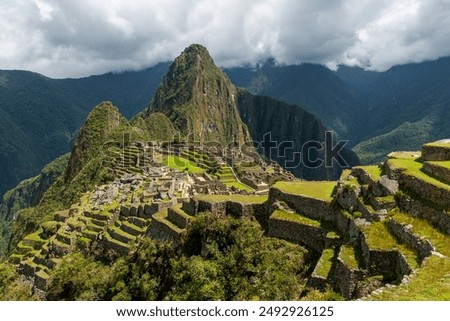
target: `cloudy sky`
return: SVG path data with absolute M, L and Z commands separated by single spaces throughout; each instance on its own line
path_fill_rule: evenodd
M 385 70 L 393 65 L 433 59 L 443 56 L 450 56 L 450 0 L 224 0 L 59 0 L 0 0 L 0 69 L 25 69 L 39 72 L 52 77 L 79 77 L 111 71 L 138 70 L 174 58 L 190 43 L 200 43 L 206 46 L 217 63 L 222 66 L 254 65 L 272 56 L 278 63 L 291 64 L 306 62 L 325 64 L 332 68 L 339 64 L 358 65 L 368 69 Z

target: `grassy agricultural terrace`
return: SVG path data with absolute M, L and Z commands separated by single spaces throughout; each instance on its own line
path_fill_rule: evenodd
M 312 198 L 323 200 L 327 202 L 331 202 L 332 198 L 332 194 L 337 182 L 332 181 L 296 181 L 290 182 L 282 181 L 275 183 L 273 187 L 283 192 L 296 195 L 300 195 Z

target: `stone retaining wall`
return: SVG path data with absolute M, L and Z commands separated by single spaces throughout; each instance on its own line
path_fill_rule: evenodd
M 430 183 L 407 174 L 403 173 L 400 177 L 399 181 L 400 185 L 408 190 L 412 190 L 423 198 L 428 200 L 436 204 L 445 208 L 450 208 L 450 190 L 436 186 Z
M 370 275 L 381 275 L 390 277 L 396 280 L 401 280 L 403 276 L 410 273 L 411 269 L 407 262 L 406 258 L 396 249 L 390 250 L 380 250 L 370 249 L 367 244 L 366 239 L 364 233 L 362 233 L 360 239 L 360 245 L 362 252 L 362 254 L 366 268 L 369 271 Z
M 443 161 L 450 160 L 450 149 L 449 147 L 439 146 L 428 144 L 422 146 L 422 159 L 425 161 Z
M 421 261 L 426 257 L 430 256 L 435 249 L 430 242 L 426 238 L 422 238 L 412 232 L 412 227 L 406 224 L 402 224 L 391 219 L 386 222 L 387 226 L 392 233 L 394 235 L 408 247 L 414 249 L 418 256 Z
M 276 201 L 282 201 L 286 203 L 289 207 L 295 211 L 313 219 L 318 220 L 322 220 L 332 222 L 335 220 L 332 208 L 330 203 L 323 200 L 316 199 L 300 195 L 290 194 L 279 190 L 275 188 L 271 188 L 269 192 L 269 198 L 268 203 L 272 204 Z
M 450 214 L 444 211 L 435 209 L 435 208 L 425 205 L 421 201 L 414 199 L 407 195 L 403 194 L 403 195 L 398 196 L 398 202 L 400 209 L 401 209 L 407 212 L 412 216 L 422 218 L 426 220 L 435 226 L 436 226 L 443 232 L 450 235 Z
M 342 248 L 339 252 L 330 281 L 332 285 L 333 289 L 339 293 L 347 300 L 351 299 L 354 295 L 354 293 L 358 285 L 358 281 L 362 278 L 362 273 L 357 269 L 353 269 L 347 266 L 343 260 L 341 256 Z
M 315 227 L 291 221 L 283 220 L 270 217 L 269 221 L 268 236 L 273 237 L 279 238 L 303 245 L 308 248 L 320 253 L 322 252 L 326 245 L 326 239 L 327 231 L 319 227 Z
M 423 171 L 432 176 L 436 177 L 441 180 L 446 182 L 446 183 L 450 184 L 450 169 L 427 162 L 425 162 L 422 168 Z

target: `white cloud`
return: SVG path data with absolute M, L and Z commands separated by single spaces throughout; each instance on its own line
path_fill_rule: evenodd
M 450 55 L 450 0 L 346 0 L 340 1 L 318 0 L 227 0 L 158 0 L 118 0 L 100 1 L 78 0 L 23 0 L 19 1 L 5 0 L 0 3 L 0 69 L 26 69 L 40 72 L 53 77 L 74 77 L 113 71 L 140 69 L 175 57 L 190 43 L 201 43 L 209 49 L 216 62 L 223 66 L 232 66 L 257 63 L 273 56 L 279 63 L 294 63 L 311 62 L 335 66 L 342 63 L 361 66 L 378 70 L 384 70 L 395 64 L 414 62 Z

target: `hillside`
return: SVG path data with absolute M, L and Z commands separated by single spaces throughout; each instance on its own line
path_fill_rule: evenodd
M 247 128 L 240 118 L 239 112 L 236 101 L 237 90 L 227 77 L 214 63 L 206 48 L 200 45 L 190 45 L 181 55 L 175 59 L 154 96 L 147 111 L 147 115 L 157 112 L 162 112 L 171 120 L 175 127 L 184 137 L 193 135 L 197 135 L 196 139 L 202 143 L 208 143 L 217 142 L 221 144 L 236 143 L 240 145 L 251 140 Z
M 71 154 L 56 161 L 43 170 L 41 175 L 23 183 L 7 195 L 6 201 L 15 206 L 12 220 L 3 220 L 3 235 L 9 235 L 7 260 L 0 264 L 0 299 L 9 300 L 320 300 L 386 299 L 448 300 L 449 255 L 450 143 L 446 140 L 424 145 L 421 152 L 397 152 L 389 154 L 382 165 L 359 166 L 344 170 L 338 181 L 303 181 L 295 178 L 291 173 L 252 149 L 233 144 L 221 145 L 190 139 L 189 131 L 201 138 L 198 125 L 207 120 L 195 112 L 210 107 L 208 101 L 219 104 L 209 112 L 207 121 L 224 135 L 224 141 L 244 139 L 250 134 L 258 139 L 270 128 L 275 139 L 292 140 L 299 145 L 305 140 L 322 140 L 326 129 L 314 115 L 296 106 L 235 88 L 212 62 L 205 48 L 195 44 L 185 50 L 171 66 L 149 107 L 129 122 L 110 101 L 101 102 L 89 114 L 78 134 Z M 230 133 L 223 126 L 224 118 L 214 112 L 219 109 L 233 122 Z M 337 169 L 314 169 L 323 175 L 337 175 Z
M 448 89 L 450 84 L 450 58 L 442 58 L 435 61 L 393 67 L 385 73 L 381 73 L 371 85 L 370 90 L 366 97 L 368 109 L 367 118 L 368 119 L 366 136 L 360 144 L 353 149 L 366 161 L 371 162 L 381 159 L 383 154 L 391 150 L 405 150 L 418 149 L 425 142 L 449 137 L 448 113 L 450 101 L 450 93 Z
M 223 70 L 235 85 L 247 88 L 251 93 L 269 96 L 297 105 L 317 116 L 327 128 L 335 130 L 341 139 L 349 139 L 349 147 L 356 146 L 354 150 L 365 163 L 381 161 L 386 153 L 395 150 L 418 149 L 424 142 L 449 137 L 446 111 L 448 106 L 449 58 L 442 58 L 435 61 L 393 67 L 389 71 L 378 73 L 342 66 L 335 73 L 322 66 L 307 64 L 296 66 L 278 66 L 269 61 L 259 68 L 232 68 Z M 131 117 L 148 105 L 168 68 L 170 63 L 162 63 L 146 70 L 135 72 L 112 73 L 78 79 L 51 79 L 35 73 L 20 71 L 0 71 L 0 132 L 0 194 L 13 187 L 21 180 L 38 174 L 42 167 L 56 157 L 70 151 L 75 136 L 91 108 L 101 101 L 112 100 L 124 116 Z
M 269 62 L 258 69 L 234 68 L 225 70 L 233 82 L 238 86 L 248 89 L 252 94 L 268 96 L 293 104 L 300 106 L 305 110 L 313 114 L 323 121 L 324 125 L 336 132 L 341 139 L 350 139 L 350 147 L 358 142 L 364 130 L 363 121 L 364 104 L 348 84 L 324 66 L 308 64 L 284 66 L 276 66 Z
M 70 151 L 77 131 L 92 108 L 101 101 L 113 99 L 126 117 L 131 117 L 146 106 L 153 95 L 167 69 L 168 64 L 160 64 L 154 67 L 138 72 L 126 72 L 118 74 L 108 74 L 78 79 L 51 79 L 36 73 L 24 71 L 0 71 L 0 196 L 16 185 L 22 180 L 38 174 L 42 167 L 58 156 Z

